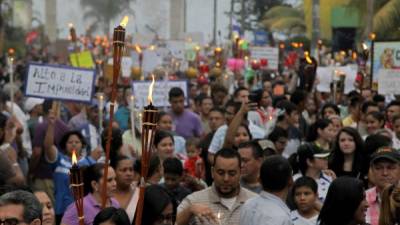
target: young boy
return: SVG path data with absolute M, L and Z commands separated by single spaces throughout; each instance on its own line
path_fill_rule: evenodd
M 184 168 L 187 173 L 192 176 L 201 179 L 205 178 L 204 177 L 204 166 L 202 158 L 200 156 L 201 151 L 198 145 L 199 142 L 197 138 L 188 138 L 186 142 L 186 148 L 187 158 L 184 163 Z
M 191 193 L 190 190 L 182 186 L 181 183 L 183 176 L 183 168 L 182 163 L 179 159 L 175 158 L 168 158 L 163 161 L 164 176 L 164 182 L 163 186 L 169 191 L 173 198 L 175 202 L 179 204 L 187 195 Z
M 293 225 L 316 225 L 319 212 L 315 207 L 315 204 L 318 199 L 318 186 L 314 179 L 304 176 L 296 180 L 293 187 L 292 194 L 293 199 L 297 209 L 291 212 L 291 217 Z
M 394 117 L 393 115 L 392 123 L 394 134 L 392 140 L 393 144 L 393 148 L 398 149 L 400 148 L 400 115 L 395 115 Z

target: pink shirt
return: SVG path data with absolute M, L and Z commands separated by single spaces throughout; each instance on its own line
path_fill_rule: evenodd
M 375 187 L 368 189 L 366 192 L 366 199 L 368 203 L 369 206 L 366 213 L 366 222 L 372 225 L 378 225 L 379 223 L 379 218 L 380 206 L 379 196 L 377 192 L 376 187 Z

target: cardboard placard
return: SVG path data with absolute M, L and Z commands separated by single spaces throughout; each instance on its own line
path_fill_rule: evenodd
M 71 53 L 69 58 L 70 58 L 71 65 L 75 67 L 86 68 L 94 68 L 95 66 L 92 56 L 90 51 L 82 51 L 84 52 L 75 53 Z
M 77 68 L 64 66 L 60 66 L 41 64 L 31 63 L 29 65 L 27 78 L 25 82 L 25 95 L 33 97 L 57 99 L 58 100 L 67 100 L 85 102 L 91 102 L 94 90 L 95 74 L 96 74 L 94 70 Z
M 170 106 L 168 99 L 168 94 L 171 88 L 175 87 L 179 87 L 183 90 L 186 100 L 184 105 L 188 105 L 188 87 L 187 80 L 176 80 L 174 81 L 156 81 L 155 84 L 153 94 L 153 100 L 152 104 L 157 107 Z M 144 106 L 148 105 L 147 99 L 148 95 L 148 88 L 152 81 L 132 81 L 132 92 L 135 97 L 135 107 L 139 108 L 143 108 Z
M 267 59 L 268 61 L 268 69 L 274 70 L 278 70 L 279 62 L 279 51 L 278 47 L 272 47 L 266 46 L 260 47 L 256 46 L 252 46 L 251 48 L 250 46 L 251 57 L 252 59 L 256 59 L 258 60 L 263 59 Z

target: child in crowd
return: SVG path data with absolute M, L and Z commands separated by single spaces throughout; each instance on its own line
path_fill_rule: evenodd
M 318 199 L 318 195 L 317 190 L 318 190 L 318 186 L 314 179 L 305 176 L 296 180 L 293 187 L 292 193 L 292 197 L 296 206 L 296 210 L 291 212 L 291 217 L 293 225 L 316 225 L 319 212 L 316 208 L 315 204 Z
M 197 178 L 202 179 L 204 178 L 204 164 L 202 159 L 200 156 L 201 151 L 198 145 L 199 142 L 197 138 L 189 138 L 186 142 L 186 148 L 187 158 L 184 163 L 184 168 L 186 172 L 190 175 Z
M 183 168 L 182 163 L 179 159 L 175 158 L 168 158 L 163 161 L 164 176 L 164 181 L 165 181 L 163 185 L 169 192 L 174 201 L 178 204 L 189 194 L 191 193 L 190 190 L 182 186 L 181 183 L 183 176 Z

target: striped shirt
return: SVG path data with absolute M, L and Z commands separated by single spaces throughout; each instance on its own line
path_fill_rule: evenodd
M 244 203 L 249 199 L 257 195 L 243 188 L 241 188 L 232 207 L 226 206 L 225 201 L 218 195 L 214 185 L 201 191 L 195 192 L 188 196 L 182 201 L 178 207 L 177 212 L 179 213 L 191 206 L 193 204 L 205 204 L 217 215 L 219 212 L 221 216 L 221 221 L 219 221 L 221 225 L 239 225 L 240 213 L 241 208 Z M 203 224 L 198 217 L 192 216 L 189 223 L 191 225 L 199 225 Z

